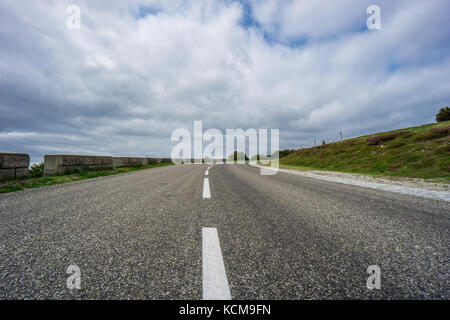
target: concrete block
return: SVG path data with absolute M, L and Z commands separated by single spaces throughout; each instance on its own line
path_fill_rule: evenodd
M 94 160 L 94 164 L 100 166 L 111 167 L 113 166 L 113 162 L 112 157 L 100 156 L 96 156 L 92 159 Z
M 116 167 L 127 167 L 140 166 L 144 166 L 148 164 L 148 162 L 147 158 L 135 157 L 113 157 L 113 166 Z
M 44 175 L 49 176 L 54 175 L 61 174 L 63 163 L 63 156 L 61 155 L 45 155 L 44 158 Z
M 67 174 L 77 169 L 113 169 L 113 162 L 112 157 L 108 156 L 75 155 L 45 155 L 44 160 L 44 176 L 52 175 Z
M 0 180 L 3 180 L 15 178 L 15 169 L 0 169 Z
M 0 153 L 1 161 L 1 168 L 7 169 L 8 168 L 26 168 L 28 169 L 30 161 L 30 158 L 28 154 L 14 153 Z
M 15 170 L 15 174 L 16 178 L 24 178 L 29 177 L 29 169 L 27 168 L 16 168 Z
M 82 157 L 73 156 L 69 155 L 63 155 L 62 158 L 62 165 L 65 166 L 69 167 L 74 166 L 79 166 L 84 165 Z

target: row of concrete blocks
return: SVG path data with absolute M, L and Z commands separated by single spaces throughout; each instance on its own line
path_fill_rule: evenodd
M 77 169 L 111 169 L 119 167 L 125 167 L 142 166 L 159 163 L 171 162 L 170 158 L 150 158 L 128 157 L 95 156 L 87 155 L 45 155 L 44 160 L 44 175 L 57 175 L 70 173 Z M 30 158 L 28 154 L 18 153 L 0 153 L 0 180 L 7 180 L 17 178 L 25 178 L 29 176 L 29 172 Z
M 29 155 L 20 153 L 0 153 L 0 180 L 19 178 L 27 177 L 29 172 L 28 170 L 30 161 Z
M 45 155 L 44 160 L 44 175 L 49 176 L 54 175 L 67 174 L 72 172 L 77 169 L 111 169 L 119 167 L 125 167 L 142 166 L 159 163 L 171 162 L 171 158 L 151 158 L 129 157 L 94 156 L 90 155 Z

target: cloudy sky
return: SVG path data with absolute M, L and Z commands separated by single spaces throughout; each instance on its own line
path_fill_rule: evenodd
M 438 108 L 450 104 L 450 2 L 446 0 L 307 0 L 207 0 L 121 1 L 3 0 L 0 4 L 0 151 L 29 153 L 34 163 L 49 153 L 67 153 L 154 156 L 168 156 L 175 143 L 170 141 L 172 130 L 179 128 L 192 129 L 194 120 L 203 120 L 203 128 L 280 128 L 280 148 L 297 148 L 313 145 L 313 139 L 331 141 L 338 139 L 340 129 L 348 137 L 433 122 Z M 371 3 L 381 7 L 381 30 L 368 30 L 366 9 Z M 81 13 L 81 29 L 67 29 L 67 7 L 73 4 L 79 6 Z

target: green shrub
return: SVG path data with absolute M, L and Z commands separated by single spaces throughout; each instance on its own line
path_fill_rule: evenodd
M 38 164 L 35 164 L 31 166 L 29 171 L 30 177 L 35 178 L 42 177 L 43 175 L 44 167 L 44 163 L 42 162 Z
M 449 121 L 450 119 L 450 107 L 445 107 L 440 109 L 436 116 L 436 121 L 439 122 Z

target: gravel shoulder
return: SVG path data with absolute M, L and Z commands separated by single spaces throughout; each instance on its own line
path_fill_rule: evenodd
M 384 191 L 409 195 L 448 202 L 450 202 L 450 192 L 448 184 L 427 182 L 421 179 L 406 178 L 374 177 L 365 175 L 326 171 L 282 169 L 283 168 L 276 169 L 269 167 L 257 165 L 250 165 L 252 166 L 266 170 L 278 170 L 278 172 L 306 177 L 322 180 L 357 186 L 366 188 L 382 190 Z

